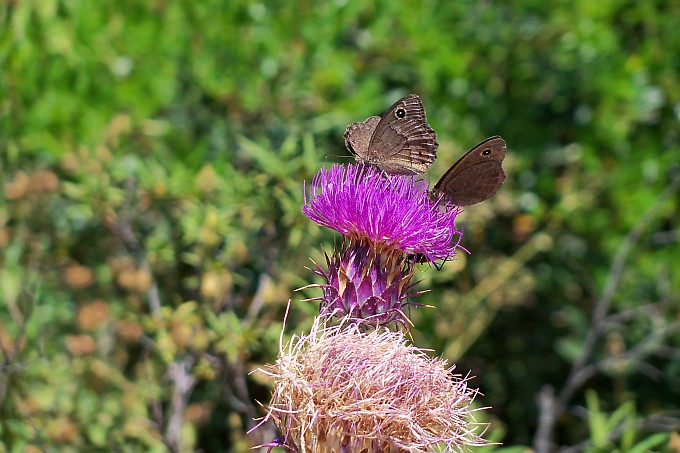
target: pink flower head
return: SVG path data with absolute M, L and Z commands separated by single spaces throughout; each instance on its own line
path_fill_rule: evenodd
M 404 324 L 403 306 L 409 305 L 408 295 L 413 286 L 410 282 L 417 262 L 435 263 L 453 256 L 463 233 L 455 227 L 455 219 L 460 209 L 430 199 L 427 182 L 402 175 L 388 175 L 372 168 L 356 165 L 334 165 L 328 169 L 321 169 L 314 178 L 309 194 L 305 193 L 305 205 L 302 210 L 308 217 L 321 225 L 334 229 L 343 235 L 342 245 L 327 257 L 327 271 L 317 265 L 316 273 L 324 277 L 327 282 L 322 287 L 321 311 L 334 316 L 351 318 L 381 325 L 395 321 Z
M 402 175 L 388 175 L 370 167 L 350 164 L 345 166 L 335 164 L 328 169 L 322 168 L 314 177 L 308 199 L 306 193 L 303 213 L 318 224 L 334 229 L 347 237 L 358 240 L 367 240 L 380 247 L 396 248 L 405 253 L 422 255 L 430 263 L 452 257 L 462 235 L 455 225 L 456 216 L 461 212 L 459 208 L 433 202 L 428 195 L 428 185 L 426 181 Z

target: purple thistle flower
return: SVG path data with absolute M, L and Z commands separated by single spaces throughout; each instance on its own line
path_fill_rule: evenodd
M 428 185 L 426 181 L 400 175 L 388 175 L 370 167 L 351 164 L 347 166 L 334 165 L 328 169 L 323 168 L 314 176 L 308 200 L 306 193 L 303 213 L 319 224 L 334 229 L 347 237 L 367 240 L 378 246 L 394 247 L 406 253 L 423 255 L 430 263 L 453 256 L 462 233 L 456 229 L 454 222 L 457 215 L 461 212 L 459 208 L 433 202 L 428 195 Z M 458 241 L 452 241 L 458 235 Z
M 433 264 L 454 255 L 462 235 L 455 225 L 455 219 L 460 210 L 430 198 L 426 181 L 399 175 L 387 175 L 373 168 L 356 165 L 334 165 L 328 169 L 321 169 L 314 178 L 308 197 L 306 192 L 303 213 L 321 225 L 334 229 L 343 234 L 343 243 L 327 260 L 327 271 L 317 265 L 316 273 L 324 277 L 327 284 L 320 285 L 323 291 L 321 310 L 327 314 L 342 317 L 346 316 L 380 325 L 396 321 L 404 324 L 403 307 L 409 304 L 407 297 L 413 286 L 410 282 L 418 259 Z

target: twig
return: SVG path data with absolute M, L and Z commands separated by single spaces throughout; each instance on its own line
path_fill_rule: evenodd
M 250 305 L 247 312 L 246 319 L 249 323 L 253 323 L 257 318 L 259 314 L 264 303 L 265 295 L 266 291 L 270 285 L 272 279 L 268 273 L 265 272 L 259 275 L 258 285 Z
M 155 278 L 150 265 L 147 261 L 140 243 L 134 233 L 129 222 L 127 220 L 120 222 L 107 222 L 107 224 L 116 236 L 121 239 L 124 244 L 129 251 L 133 252 L 140 264 L 142 269 L 147 272 L 151 279 L 151 283 L 148 292 L 149 305 L 151 312 L 155 315 L 159 315 L 161 308 L 160 292 Z
M 150 311 L 156 316 L 160 316 L 161 304 L 160 293 L 156 279 L 149 263 L 146 258 L 144 250 L 133 230 L 129 218 L 128 213 L 130 209 L 128 205 L 129 198 L 127 197 L 125 206 L 121 213 L 117 216 L 115 221 L 110 221 L 105 216 L 102 222 L 111 229 L 115 236 L 119 238 L 130 252 L 134 255 L 140 264 L 142 269 L 147 272 L 150 277 L 150 285 L 148 291 L 148 296 Z M 125 184 L 126 188 L 131 192 L 133 188 L 133 180 L 129 179 Z
M 635 307 L 615 313 L 610 314 L 603 322 L 604 325 L 609 326 L 613 326 L 620 325 L 624 323 L 638 318 L 643 315 L 652 316 L 659 312 L 666 304 L 663 301 L 659 302 L 647 304 Z
M 179 452 L 181 445 L 181 432 L 182 422 L 191 393 L 196 382 L 196 377 L 191 374 L 191 370 L 195 360 L 191 355 L 181 360 L 171 363 L 168 369 L 168 374 L 169 378 L 173 383 L 173 390 L 171 404 L 171 411 L 166 428 L 165 435 L 165 441 L 172 452 Z
M 241 360 L 238 356 L 234 357 L 231 363 L 228 357 L 224 356 L 223 359 L 224 371 L 222 388 L 225 394 L 225 400 L 240 413 L 243 414 L 246 421 L 246 431 L 251 427 L 256 416 L 256 411 L 249 393 L 247 386 L 246 377 L 247 373 Z

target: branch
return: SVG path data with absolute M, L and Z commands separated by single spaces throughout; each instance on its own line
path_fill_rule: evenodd
M 165 441 L 171 451 L 176 452 L 181 451 L 181 430 L 183 418 L 185 413 L 189 398 L 196 382 L 196 377 L 191 374 L 191 370 L 195 361 L 193 357 L 189 356 L 182 360 L 171 363 L 168 369 L 168 375 L 170 380 L 173 384 L 173 390 L 171 404 L 171 410 L 165 433 Z
M 676 176 L 656 199 L 654 203 L 640 218 L 618 249 L 611 264 L 604 290 L 596 303 L 590 325 L 579 356 L 574 363 L 564 386 L 556 398 L 551 387 L 545 387 L 539 394 L 539 414 L 538 425 L 534 439 L 534 449 L 540 453 L 550 452 L 554 449 L 554 433 L 556 421 L 565 410 L 568 403 L 575 393 L 588 378 L 592 377 L 598 368 L 598 365 L 586 365 L 592 356 L 596 345 L 606 328 L 605 321 L 610 308 L 613 297 L 620 282 L 626 261 L 631 251 L 651 222 L 655 217 L 663 202 L 675 193 L 680 185 L 680 176 Z
M 141 268 L 149 274 L 151 281 L 148 293 L 149 305 L 151 312 L 155 315 L 159 315 L 161 308 L 160 292 L 155 278 L 150 265 L 146 258 L 144 251 L 139 241 L 133 231 L 129 221 L 121 221 L 105 222 L 116 236 L 122 241 L 128 250 L 134 254 L 140 264 Z

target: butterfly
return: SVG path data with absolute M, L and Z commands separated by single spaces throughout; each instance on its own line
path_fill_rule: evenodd
M 485 140 L 471 149 L 447 170 L 429 193 L 430 198 L 434 203 L 441 199 L 444 203 L 450 205 L 469 206 L 483 201 L 493 196 L 504 181 L 506 177 L 501 164 L 506 154 L 506 142 L 499 136 L 493 136 Z M 428 261 L 420 252 L 408 256 L 415 263 L 421 264 Z M 440 270 L 444 263 L 433 265 Z
M 346 147 L 352 154 L 358 163 L 371 165 L 388 174 L 416 175 L 425 172 L 429 166 L 436 158 L 436 153 L 438 145 L 436 133 L 427 123 L 425 111 L 420 98 L 413 93 L 398 100 L 381 116 L 372 116 L 364 121 L 350 124 L 346 129 L 344 135 Z

